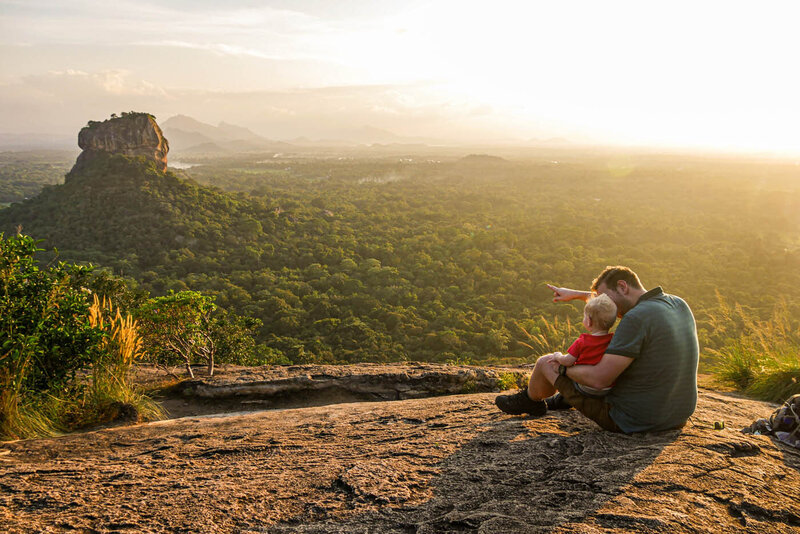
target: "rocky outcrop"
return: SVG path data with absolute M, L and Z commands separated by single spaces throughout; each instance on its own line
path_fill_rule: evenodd
M 102 122 L 91 121 L 79 132 L 78 141 L 79 147 L 84 150 L 79 156 L 70 174 L 81 169 L 97 155 L 103 153 L 122 154 L 128 156 L 143 156 L 150 160 L 154 161 L 162 172 L 167 169 L 167 153 L 169 149 L 168 141 L 164 136 L 154 117 L 148 113 L 123 113 L 121 117 L 113 117 Z
M 353 366 L 321 365 L 268 366 L 260 367 L 222 367 L 215 377 L 181 382 L 172 390 L 185 398 L 200 400 L 241 400 L 246 403 L 256 403 L 260 400 L 264 405 L 289 397 L 309 400 L 331 393 L 348 394 L 358 400 L 399 400 L 465 393 L 492 392 L 526 384 L 530 370 L 519 368 L 485 367 L 460 365 L 456 366 L 416 362 L 389 364 L 374 364 L 366 363 Z
M 627 436 L 605 432 L 573 410 L 558 411 L 539 418 L 513 417 L 497 411 L 493 392 L 385 402 L 367 402 L 181 419 L 47 439 L 0 443 L 0 523 L 8 533 L 61 531 L 338 533 L 541 532 L 709 532 L 793 533 L 800 529 L 800 453 L 765 436 L 745 436 L 737 430 L 772 411 L 775 406 L 701 389 L 698 410 L 683 430 Z M 714 421 L 725 420 L 725 429 L 714 430 Z
M 526 385 L 531 369 L 504 367 L 455 365 L 413 362 L 388 364 L 328 365 L 303 365 L 248 367 L 223 365 L 218 368 L 213 378 L 203 377 L 193 380 L 185 380 L 167 387 L 161 385 L 165 377 L 162 370 L 146 366 L 138 367 L 135 377 L 136 382 L 151 389 L 160 390 L 159 400 L 171 418 L 190 416 L 272 409 L 285 409 L 339 403 L 400 400 L 466 393 L 494 392 Z

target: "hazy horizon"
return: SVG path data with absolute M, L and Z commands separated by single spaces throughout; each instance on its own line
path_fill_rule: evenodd
M 316 0 L 255 2 L 238 0 L 222 7 L 208 1 L 130 2 L 110 3 L 0 0 L 0 106 L 4 119 L 0 132 L 74 136 L 86 122 L 130 110 L 151 112 L 161 121 L 182 114 L 212 125 L 225 122 L 243 126 L 264 137 L 275 140 L 340 138 L 353 129 L 368 127 L 385 130 L 400 137 L 456 143 L 520 144 L 560 137 L 576 144 L 591 144 L 800 154 L 800 105 L 796 104 L 800 82 L 793 66 L 800 39 L 792 27 L 800 8 L 780 1 L 757 7 L 745 2 L 720 2 L 655 4 L 636 2 L 493 2 L 490 8 L 448 1 L 434 2 L 343 1 L 333 4 Z

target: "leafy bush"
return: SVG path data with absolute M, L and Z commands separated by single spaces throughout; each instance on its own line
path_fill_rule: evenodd
M 139 341 L 132 321 L 114 312 L 110 304 L 103 305 L 98 301 L 90 308 L 88 294 L 82 287 L 92 268 L 60 263 L 40 270 L 33 256 L 39 250 L 33 238 L 22 235 L 5 238 L 0 233 L 0 438 L 16 438 L 46 435 L 104 420 L 115 415 L 107 411 L 110 406 L 131 403 L 142 406 L 147 404 L 134 394 L 126 382 L 126 374 L 137 354 Z M 91 369 L 91 376 L 86 379 L 83 369 Z M 151 408 L 148 414 L 157 415 Z M 112 313 L 110 320 L 103 317 Z
M 211 331 L 211 315 L 215 308 L 212 298 L 193 291 L 184 291 L 177 293 L 171 292 L 167 296 L 150 299 L 136 312 L 140 321 L 145 349 L 154 363 L 166 365 L 182 362 L 185 366 L 190 377 L 194 377 L 191 365 L 198 359 L 203 359 L 208 367 L 208 375 L 212 377 L 214 370 L 214 359 L 216 348 Z
M 525 385 L 525 378 L 520 376 L 516 373 L 506 372 L 508 373 L 500 373 L 498 379 L 498 388 L 502 391 L 504 391 L 522 387 Z
M 88 301 L 79 286 L 91 269 L 59 263 L 49 269 L 40 270 L 33 258 L 38 249 L 34 240 L 27 236 L 19 235 L 4 239 L 0 233 L 0 433 L 7 435 L 24 434 L 27 427 L 47 428 L 52 426 L 49 422 L 33 423 L 38 411 L 33 405 L 40 404 L 45 395 L 56 396 L 63 394 L 77 371 L 90 362 L 92 350 L 101 340 L 102 334 L 88 323 Z

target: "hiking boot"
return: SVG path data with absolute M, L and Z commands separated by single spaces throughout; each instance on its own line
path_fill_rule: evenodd
M 571 409 L 572 407 L 564 398 L 561 393 L 557 392 L 556 394 L 550 397 L 544 399 L 548 410 L 558 410 Z
M 523 389 L 512 395 L 499 395 L 495 400 L 496 406 L 502 411 L 508 414 L 514 415 L 529 414 L 533 416 L 539 416 L 544 415 L 547 411 L 547 407 L 544 401 L 534 401 L 529 397 L 526 389 Z

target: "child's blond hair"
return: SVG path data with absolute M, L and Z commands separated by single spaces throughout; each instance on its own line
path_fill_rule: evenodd
M 584 310 L 587 315 L 597 327 L 606 330 L 610 329 L 615 323 L 617 316 L 617 308 L 611 298 L 604 294 L 599 294 L 588 301 L 585 306 Z

